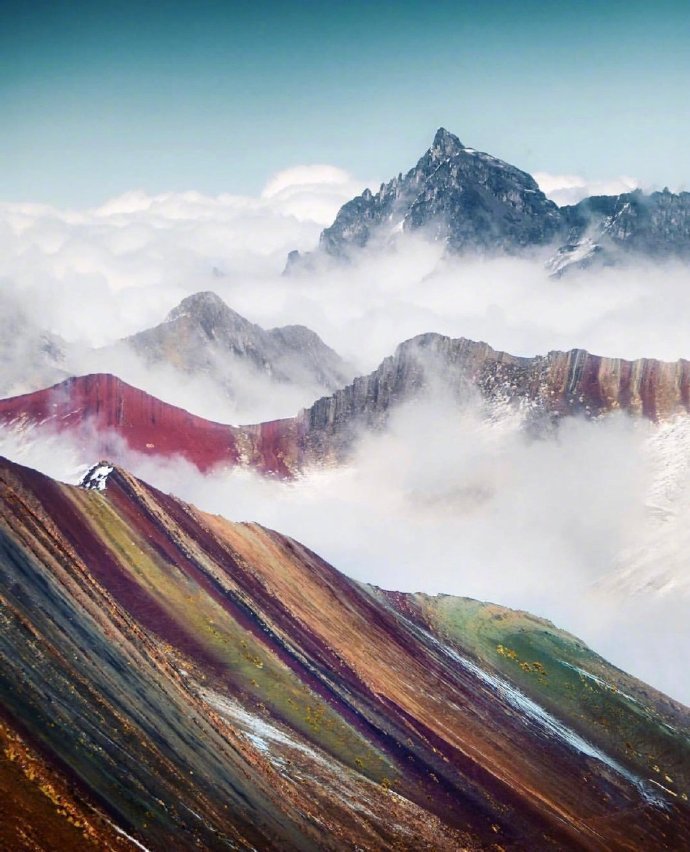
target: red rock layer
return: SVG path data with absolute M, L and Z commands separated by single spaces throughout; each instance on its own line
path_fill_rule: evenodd
M 91 458 L 104 457 L 122 459 L 120 441 L 128 449 L 145 455 L 184 458 L 204 472 L 218 465 L 234 466 L 243 463 L 269 474 L 288 475 L 294 451 L 296 428 L 290 421 L 276 421 L 242 429 L 204 419 L 160 400 L 108 374 L 94 374 L 69 379 L 51 388 L 0 401 L 0 422 L 17 426 L 41 426 L 68 433 L 80 441 Z
M 608 666 L 572 637 L 523 618 L 507 645 L 489 642 L 480 654 L 476 633 L 457 628 L 464 607 L 434 606 L 413 596 L 385 594 L 351 581 L 296 542 L 255 525 L 233 524 L 175 500 L 118 469 L 108 475 L 104 493 L 66 486 L 3 460 L 0 465 L 0 708 L 11 732 L 21 727 L 25 748 L 41 753 L 45 773 L 59 776 L 69 809 L 48 802 L 46 829 L 57 844 L 70 814 L 95 814 L 84 834 L 114 824 L 151 850 L 202 848 L 417 850 L 497 849 L 682 849 L 690 844 L 688 710 Z M 35 803 L 45 776 L 25 777 L 21 795 L 27 809 L 12 831 L 10 848 L 22 848 L 29 820 L 41 818 Z M 493 607 L 481 624 L 516 624 L 516 615 Z M 592 683 L 604 685 L 594 708 Z
M 405 342 L 374 371 L 291 418 L 248 426 L 231 426 L 205 420 L 164 402 L 109 375 L 92 375 L 70 379 L 46 390 L 0 401 L 0 423 L 31 426 L 42 425 L 74 435 L 84 446 L 88 461 L 103 455 L 125 463 L 119 442 L 138 453 L 164 457 L 181 456 L 205 472 L 218 465 L 245 465 L 266 474 L 289 477 L 308 466 L 345 460 L 362 429 L 381 429 L 393 406 L 417 396 L 431 383 L 446 383 L 453 397 L 479 393 L 489 404 L 497 401 L 522 406 L 532 419 L 552 419 L 568 415 L 597 416 L 618 410 L 655 420 L 690 411 L 690 361 L 680 360 L 671 364 L 649 359 L 633 361 L 599 357 L 578 349 L 531 358 L 518 358 L 492 349 L 487 344 L 429 334 Z

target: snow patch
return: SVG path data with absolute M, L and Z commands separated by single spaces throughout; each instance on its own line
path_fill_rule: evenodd
M 145 852 L 150 852 L 150 850 L 135 838 L 130 835 L 111 821 L 106 820 L 116 832 L 120 835 L 124 837 L 137 847 Z
M 524 720 L 540 728 L 548 736 L 556 739 L 573 749 L 604 764 L 635 786 L 646 801 L 658 807 L 665 807 L 666 803 L 645 781 L 628 770 L 613 758 L 566 726 L 517 688 L 500 676 L 487 672 L 470 660 L 460 655 L 453 649 L 442 643 L 427 631 L 404 619 L 414 631 L 420 633 L 437 648 L 467 671 L 477 677 L 501 699 L 518 711 Z
M 114 467 L 106 462 L 102 462 L 90 468 L 79 483 L 80 486 L 88 490 L 92 490 L 105 491 L 109 475 L 113 472 Z

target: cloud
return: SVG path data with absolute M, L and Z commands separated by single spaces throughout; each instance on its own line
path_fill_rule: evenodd
M 236 372 L 237 399 L 224 398 L 205 377 L 185 378 L 169 368 L 150 370 L 132 356 L 94 355 L 87 345 L 101 345 L 159 322 L 186 295 L 211 288 L 241 314 L 267 328 L 292 322 L 308 325 L 365 374 L 404 339 L 427 330 L 484 341 L 520 356 L 580 347 L 605 356 L 675 358 L 689 356 L 686 319 L 690 312 L 690 273 L 686 265 L 643 265 L 549 280 L 540 258 L 446 258 L 441 245 L 403 234 L 385 252 L 364 251 L 347 266 L 324 266 L 311 275 L 281 277 L 288 250 L 314 248 L 329 204 L 332 209 L 356 191 L 338 169 L 302 166 L 273 177 L 260 198 L 131 192 L 91 211 L 59 210 L 41 205 L 0 205 L 0 276 L 4 295 L 40 328 L 47 327 L 71 341 L 68 369 L 76 373 L 107 369 L 165 399 L 211 419 L 235 422 L 286 416 L 312 400 L 313 387 L 280 388 L 249 372 Z M 206 479 L 180 462 L 163 465 L 129 455 L 128 462 L 143 477 L 204 507 L 236 519 L 254 519 L 296 536 L 348 573 L 384 586 L 472 595 L 531 610 L 580 635 L 616 663 L 690 701 L 679 668 L 687 630 L 680 622 L 687 605 L 686 529 L 690 529 L 690 501 L 680 484 L 659 510 L 659 489 L 690 455 L 679 427 L 651 450 L 660 429 L 615 418 L 600 424 L 567 423 L 555 440 L 527 441 L 517 420 L 486 418 L 475 407 L 459 412 L 441 395 L 400 412 L 385 436 L 364 436 L 348 469 L 316 472 L 293 484 L 265 481 L 246 473 L 219 472 Z M 94 461 L 86 447 L 67 447 L 57 439 L 39 444 L 4 433 L 0 444 L 6 455 L 66 477 Z M 26 375 L 26 348 L 6 347 L 6 375 Z M 560 179 L 551 190 L 577 188 Z
M 397 590 L 453 593 L 532 611 L 581 637 L 612 662 L 683 701 L 690 701 L 684 663 L 690 653 L 686 616 L 690 595 L 690 568 L 679 551 L 688 537 L 676 538 L 677 528 L 690 528 L 690 493 L 683 487 L 690 429 L 677 424 L 661 435 L 652 424 L 618 415 L 596 422 L 568 419 L 555 434 L 537 440 L 525 433 L 521 416 L 512 411 L 488 412 L 472 398 L 459 407 L 444 390 L 442 376 L 429 396 L 398 408 L 385 433 L 363 434 L 350 464 L 345 468 L 314 471 L 293 483 L 260 478 L 251 472 L 219 470 L 205 476 L 182 460 L 163 462 L 119 449 L 125 465 L 146 480 L 203 508 L 236 520 L 255 520 L 295 537 L 354 578 Z M 0 431 L 0 452 L 73 482 L 94 459 L 64 438 L 9 433 Z M 677 527 L 659 523 L 658 505 L 672 505 Z M 668 553 L 674 554 L 673 583 L 668 582 Z
M 0 277 L 4 295 L 25 311 L 38 329 L 46 328 L 72 343 L 64 369 L 74 373 L 108 370 L 154 394 L 211 419 L 237 422 L 284 416 L 311 402 L 319 390 L 307 386 L 291 390 L 239 375 L 235 384 L 243 389 L 243 398 L 231 402 L 200 377 L 195 383 L 169 370 L 151 370 L 135 358 L 93 354 L 88 347 L 107 345 L 124 336 L 158 324 L 183 297 L 201 290 L 215 290 L 234 310 L 266 328 L 287 324 L 305 324 L 363 373 L 370 372 L 402 340 L 427 331 L 480 340 L 518 355 L 537 355 L 553 349 L 586 348 L 598 354 L 672 360 L 688 355 L 685 317 L 690 313 L 690 275 L 685 265 L 643 265 L 550 281 L 539 258 L 448 259 L 441 246 L 414 235 L 400 235 L 386 252 L 363 251 L 350 265 L 320 268 L 316 274 L 285 278 L 281 275 L 289 249 L 310 250 L 316 245 L 322 224 L 286 213 L 286 193 L 305 193 L 318 207 L 323 187 L 346 186 L 344 172 L 324 165 L 291 169 L 269 181 L 268 197 L 205 196 L 194 192 L 150 195 L 134 190 L 92 211 L 59 210 L 41 205 L 0 204 Z M 14 347 L 15 358 L 5 361 L 5 376 L 12 376 L 11 390 L 29 390 L 46 383 L 40 370 L 27 373 L 21 347 Z
M 335 166 L 314 164 L 315 165 L 300 165 L 278 172 L 269 179 L 262 192 L 261 197 L 274 203 L 280 204 L 285 211 L 301 221 L 308 220 L 319 222 L 325 227 L 332 222 L 339 209 L 344 203 L 362 192 L 365 187 L 364 183 L 355 179 L 345 171 Z
M 541 189 L 550 199 L 560 206 L 575 204 L 587 196 L 608 195 L 616 195 L 629 192 L 639 188 L 640 184 L 634 177 L 622 176 L 606 180 L 590 180 L 577 175 L 560 175 L 543 172 L 535 172 L 533 176 Z

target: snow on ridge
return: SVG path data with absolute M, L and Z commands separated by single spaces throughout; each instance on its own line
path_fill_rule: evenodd
M 79 485 L 88 490 L 97 490 L 102 492 L 106 490 L 107 482 L 109 476 L 115 468 L 107 462 L 99 462 L 98 464 L 90 468 L 81 480 Z
M 644 779 L 634 774 L 605 752 L 579 735 L 576 731 L 568 727 L 511 683 L 500 676 L 486 671 L 469 659 L 460 655 L 452 648 L 439 641 L 432 634 L 403 617 L 403 619 L 413 631 L 423 635 L 431 644 L 477 678 L 499 697 L 519 712 L 525 723 L 530 723 L 542 729 L 545 733 L 575 750 L 604 764 L 633 785 L 647 802 L 661 808 L 666 807 L 666 801 L 649 786 Z

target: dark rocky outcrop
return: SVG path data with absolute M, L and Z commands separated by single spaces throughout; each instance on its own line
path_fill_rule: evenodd
M 562 416 L 578 415 L 590 418 L 618 410 L 655 420 L 668 418 L 677 413 L 690 411 L 690 362 L 682 359 L 671 363 L 648 359 L 629 361 L 592 355 L 584 350 L 558 351 L 531 358 L 514 356 L 492 349 L 488 344 L 434 334 L 425 334 L 405 342 L 371 374 L 355 379 L 352 384 L 317 402 L 302 414 L 307 459 L 336 461 L 344 459 L 361 430 L 381 430 L 393 408 L 441 385 L 441 392 L 445 398 L 454 397 L 460 402 L 474 398 L 485 404 L 518 407 L 524 414 L 527 425 L 538 429 L 553 424 Z
M 552 261 L 553 271 L 560 274 L 572 265 L 583 267 L 594 265 L 613 265 L 624 261 L 627 256 L 657 260 L 672 258 L 686 261 L 690 259 L 690 193 L 675 194 L 666 189 L 662 192 L 646 194 L 639 190 L 615 196 L 597 196 L 587 198 L 575 205 L 561 208 L 561 213 L 568 235 L 566 244 Z
M 569 270 L 617 264 L 633 258 L 650 258 L 656 261 L 671 258 L 690 259 L 690 193 L 673 194 L 667 190 L 647 195 L 640 191 L 620 195 L 589 197 L 577 204 L 560 208 L 546 197 L 530 175 L 488 154 L 464 146 L 457 137 L 442 128 L 438 130 L 431 147 L 411 170 L 382 185 L 376 194 L 368 189 L 341 207 L 333 224 L 321 233 L 318 255 L 345 260 L 365 246 L 387 246 L 398 232 L 419 232 L 444 244 L 450 253 L 512 254 L 530 252 L 550 254 L 546 267 L 557 277 Z M 291 253 L 285 272 L 315 269 L 315 254 Z
M 532 246 L 548 245 L 556 239 L 562 228 L 558 207 L 547 199 L 531 176 L 508 164 L 489 155 L 464 146 L 456 136 L 441 128 L 437 132 L 431 147 L 410 171 L 382 185 L 376 195 L 368 190 L 342 207 L 333 224 L 322 233 L 319 247 L 332 256 L 342 256 L 374 239 L 384 240 L 397 231 L 422 231 L 430 237 L 444 241 L 450 250 L 456 252 L 471 250 L 512 252 Z

